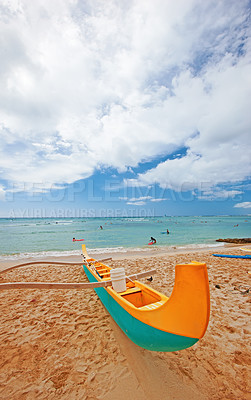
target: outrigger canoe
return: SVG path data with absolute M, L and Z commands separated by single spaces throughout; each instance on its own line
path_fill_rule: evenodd
M 118 292 L 114 290 L 113 286 L 99 287 L 94 289 L 105 307 L 115 321 L 123 331 L 134 343 L 143 348 L 148 350 L 168 352 L 180 350 L 190 347 L 196 343 L 204 336 L 209 322 L 210 306 L 210 299 L 208 278 L 206 264 L 197 262 L 192 262 L 188 264 L 182 264 L 176 265 L 175 272 L 175 284 L 170 298 L 146 285 L 136 280 L 131 281 L 127 278 L 126 289 L 122 292 Z M 111 282 L 111 267 L 95 260 L 89 256 L 86 250 L 86 246 L 82 244 L 83 260 L 83 268 L 90 282 Z

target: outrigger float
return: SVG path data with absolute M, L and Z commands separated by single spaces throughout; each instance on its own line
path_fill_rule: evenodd
M 12 282 L 0 284 L 0 290 L 17 289 L 94 289 L 107 310 L 126 335 L 137 345 L 148 350 L 168 352 L 181 350 L 190 347 L 203 337 L 208 326 L 210 310 L 210 299 L 208 278 L 206 264 L 197 262 L 175 265 L 175 284 L 170 298 L 146 285 L 138 281 L 137 279 L 153 275 L 157 270 L 152 270 L 125 277 L 124 269 L 118 268 L 113 269 L 104 263 L 107 259 L 98 261 L 90 257 L 86 250 L 86 246 L 82 244 L 83 263 L 76 263 L 46 262 L 40 261 L 17 265 L 0 272 L 10 271 L 15 268 L 35 264 L 55 264 L 82 265 L 90 283 L 67 283 L 55 282 L 51 283 L 37 282 Z
M 251 255 L 232 255 L 218 254 L 214 254 L 212 255 L 216 257 L 229 258 L 244 259 L 251 259 Z

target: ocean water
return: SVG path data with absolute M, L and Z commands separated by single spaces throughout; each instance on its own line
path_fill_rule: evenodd
M 149 251 L 152 246 L 147 245 L 152 235 L 157 241 L 155 246 L 180 247 L 185 248 L 211 246 L 217 245 L 216 238 L 243 238 L 251 236 L 251 216 L 216 216 L 202 217 L 196 216 L 194 217 L 161 217 L 127 218 L 64 218 L 60 219 L 52 218 L 40 218 L 0 219 L 0 259 L 10 259 L 30 257 L 73 255 L 81 254 L 81 244 L 85 243 L 89 251 L 93 253 L 118 252 L 125 252 L 129 250 Z M 84 239 L 84 242 L 72 242 L 73 236 L 77 239 Z M 167 228 L 171 234 L 166 234 Z

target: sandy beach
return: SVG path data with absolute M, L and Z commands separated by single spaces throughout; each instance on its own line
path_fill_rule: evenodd
M 140 400 L 187 400 L 250 399 L 251 332 L 250 319 L 250 298 L 251 260 L 239 259 L 225 259 L 212 256 L 212 252 L 245 255 L 240 246 L 225 246 L 214 251 L 207 249 L 187 252 L 173 250 L 171 253 L 153 252 L 147 255 L 137 254 L 119 254 L 108 263 L 112 267 L 125 266 L 127 273 L 134 273 L 153 268 L 158 269 L 151 282 L 143 281 L 167 295 L 171 295 L 174 282 L 174 269 L 176 264 L 189 262 L 193 260 L 207 262 L 211 299 L 211 312 L 209 326 L 204 338 L 191 348 L 173 353 L 151 352 L 138 347 L 126 337 L 107 312 L 93 290 L 6 290 L 0 292 L 1 302 L 0 322 L 1 322 L 0 396 L 2 400 L 66 399 L 97 400 L 127 400 L 128 398 Z M 49 282 L 88 282 L 81 266 L 51 265 L 29 266 L 0 274 L 0 282 L 32 281 Z M 9 265 L 18 264 L 17 259 L 15 262 L 1 262 L 0 271 Z M 68 262 L 81 262 L 81 256 L 69 259 Z

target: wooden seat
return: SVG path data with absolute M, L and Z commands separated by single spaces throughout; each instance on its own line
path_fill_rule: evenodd
M 128 295 L 134 293 L 140 292 L 142 291 L 141 289 L 137 287 L 135 287 L 127 289 L 125 292 L 120 293 L 120 295 Z
M 108 273 L 100 273 L 100 276 L 103 277 L 110 276 L 110 272 L 106 272 Z

